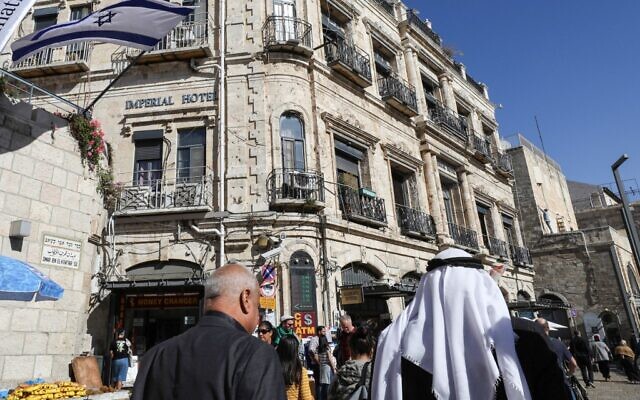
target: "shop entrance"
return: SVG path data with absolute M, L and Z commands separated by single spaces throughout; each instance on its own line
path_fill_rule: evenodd
M 342 309 L 351 316 L 354 323 L 370 322 L 375 324 L 379 327 L 386 326 L 390 320 L 390 315 L 386 299 L 390 297 L 379 291 L 381 287 L 377 282 L 379 278 L 367 264 L 359 263 L 351 263 L 344 266 L 341 272 L 342 278 L 342 287 L 362 287 L 363 294 L 362 303 L 354 304 L 341 304 Z

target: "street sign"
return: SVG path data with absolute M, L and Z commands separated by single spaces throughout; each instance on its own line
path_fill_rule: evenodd
M 276 269 L 275 265 L 267 264 L 266 264 L 261 267 L 261 273 L 263 281 L 264 282 L 271 282 L 275 281 L 276 277 Z
M 260 295 L 264 297 L 274 297 L 276 293 L 276 286 L 274 283 L 270 282 L 263 282 L 263 283 L 260 287 Z
M 294 318 L 294 332 L 298 337 L 303 338 L 316 335 L 316 325 L 317 323 L 316 312 L 297 312 L 293 314 Z
M 340 288 L 340 296 L 341 304 L 343 305 L 356 304 L 360 304 L 364 302 L 363 290 L 361 286 L 356 286 L 358 287 Z
M 577 317 L 577 310 L 573 308 L 570 310 L 571 316 L 572 317 L 574 318 Z
M 276 301 L 275 297 L 265 297 L 261 296 L 259 300 L 260 304 L 260 308 L 272 310 L 275 310 L 276 306 Z

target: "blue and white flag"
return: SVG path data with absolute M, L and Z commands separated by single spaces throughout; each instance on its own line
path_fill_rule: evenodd
M 193 12 L 194 7 L 179 6 L 162 0 L 126 0 L 95 12 L 79 20 L 58 24 L 33 33 L 17 40 L 10 46 L 13 52 L 12 61 L 19 61 L 31 54 L 45 48 L 92 40 L 117 44 L 146 50 L 150 50 L 188 15 Z

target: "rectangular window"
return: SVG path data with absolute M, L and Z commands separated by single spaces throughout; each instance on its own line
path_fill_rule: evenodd
M 57 19 L 58 15 L 56 11 L 56 13 L 50 13 L 38 15 L 34 14 L 34 32 L 36 32 L 54 25 L 57 23 Z
M 503 223 L 503 228 L 505 233 L 505 237 L 507 242 L 510 247 L 515 245 L 515 233 L 513 225 L 514 225 L 513 217 L 505 215 L 502 215 Z
M 344 185 L 348 186 L 354 189 L 359 189 L 362 185 L 361 165 L 365 157 L 365 153 L 361 150 L 341 141 L 337 139 L 335 141 L 335 147 L 337 170 L 338 183 Z
M 489 238 L 490 234 L 489 233 L 489 227 L 491 226 L 490 219 L 490 209 L 487 207 L 477 203 L 477 209 L 483 241 L 484 245 L 488 248 L 490 247 Z
M 145 186 L 154 186 L 158 184 L 162 177 L 162 139 L 149 139 L 135 140 L 135 160 L 133 181 L 134 185 Z
M 205 137 L 206 131 L 204 127 L 198 128 L 178 129 L 178 144 L 177 155 L 178 179 L 180 182 L 195 183 L 200 182 L 205 174 L 205 166 L 206 162 L 205 149 Z

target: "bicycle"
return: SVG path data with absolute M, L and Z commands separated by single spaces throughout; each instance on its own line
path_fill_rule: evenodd
M 586 389 L 582 386 L 577 378 L 573 375 L 569 375 L 568 379 L 569 379 L 570 388 L 574 397 L 574 400 L 589 400 L 588 397 Z

